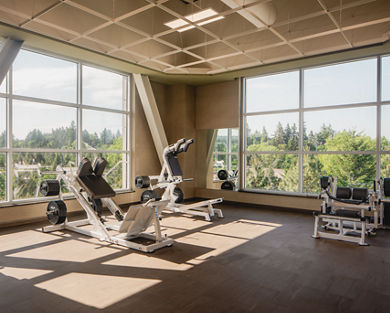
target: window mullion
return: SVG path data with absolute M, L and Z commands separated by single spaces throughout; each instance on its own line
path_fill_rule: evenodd
M 380 178 L 381 174 L 381 120 L 381 91 L 382 85 L 381 81 L 382 79 L 382 75 L 381 71 L 382 71 L 381 61 L 382 61 L 380 56 L 378 56 L 377 59 L 377 114 L 376 143 L 376 177 L 377 181 Z
M 13 112 L 13 101 L 11 96 L 13 91 L 13 85 L 12 87 L 13 82 L 12 75 L 13 66 L 11 65 L 8 73 L 7 84 L 8 91 L 7 106 L 7 115 L 6 119 L 7 127 L 7 147 L 8 151 L 7 155 L 6 166 L 7 171 L 6 178 L 6 184 L 7 188 L 6 201 L 13 201 L 13 163 L 12 146 Z
M 78 165 L 81 161 L 82 157 L 81 153 L 82 145 L 82 110 L 81 106 L 82 102 L 82 67 L 80 63 L 78 63 L 77 72 L 77 102 L 78 106 L 77 111 L 77 149 L 78 151 L 76 157 L 76 161 Z
M 303 113 L 304 105 L 304 73 L 302 69 L 300 69 L 299 74 L 299 149 L 298 170 L 298 188 L 299 192 L 303 192 L 303 155 L 304 137 L 303 139 L 304 133 L 304 111 Z

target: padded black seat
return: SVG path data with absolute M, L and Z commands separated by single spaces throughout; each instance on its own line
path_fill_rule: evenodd
M 360 218 L 360 212 L 350 210 L 338 209 L 340 210 L 336 210 L 335 214 L 336 216 L 352 218 Z
M 95 172 L 92 167 L 91 162 L 85 157 L 81 162 L 79 166 L 78 171 L 77 180 L 81 186 L 91 199 L 110 198 L 115 196 L 117 194 L 115 192 L 102 176 L 103 171 L 106 164 L 106 160 L 100 157 L 95 163 Z

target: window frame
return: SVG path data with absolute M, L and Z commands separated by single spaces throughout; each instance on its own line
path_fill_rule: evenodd
M 219 155 L 225 155 L 227 158 L 227 167 L 226 165 L 224 169 L 228 170 L 226 171 L 231 171 L 232 169 L 232 157 L 234 154 L 237 158 L 237 170 L 239 167 L 239 157 L 240 153 L 239 148 L 240 144 L 238 144 L 238 149 L 236 152 L 232 151 L 232 134 L 233 130 L 237 130 L 238 132 L 238 139 L 240 143 L 239 137 L 240 139 L 239 132 L 239 128 L 221 128 L 223 129 L 216 129 L 217 135 L 216 133 L 216 138 L 217 138 L 219 130 L 226 129 L 227 131 L 228 138 L 227 147 L 227 151 L 225 152 L 221 152 L 215 151 L 215 146 L 214 148 L 212 161 L 213 163 L 214 157 L 215 157 Z M 213 165 L 213 180 L 214 182 L 218 182 L 220 180 L 215 178 L 217 173 L 215 172 L 214 171 L 214 163 Z
M 126 168 L 126 176 L 122 177 L 124 188 L 114 189 L 119 193 L 131 192 L 133 187 L 131 178 L 132 172 L 131 155 L 132 136 L 131 132 L 133 124 L 131 120 L 133 116 L 132 111 L 134 100 L 134 94 L 135 88 L 131 73 L 128 73 L 103 67 L 103 66 L 76 59 L 69 58 L 24 46 L 23 50 L 66 61 L 76 63 L 77 67 L 77 96 L 76 103 L 53 100 L 17 95 L 13 94 L 13 66 L 11 66 L 5 78 L 6 88 L 6 93 L 0 93 L 0 98 L 4 98 L 6 102 L 6 147 L 0 147 L 0 153 L 5 153 L 6 157 L 6 196 L 4 201 L 0 201 L 0 206 L 21 205 L 25 204 L 46 202 L 48 198 L 38 197 L 22 199 L 14 199 L 13 192 L 14 171 L 13 166 L 13 154 L 18 152 L 43 153 L 75 153 L 77 165 L 81 161 L 82 155 L 87 153 L 106 154 L 121 154 L 126 156 L 125 164 Z M 39 148 L 17 148 L 13 147 L 12 137 L 13 121 L 13 100 L 18 100 L 75 108 L 77 112 L 77 118 L 76 149 Z M 122 136 L 126 136 L 125 146 L 120 150 L 114 150 L 98 149 L 94 150 L 82 148 L 82 133 L 83 129 L 82 120 L 83 111 L 87 109 L 102 112 L 119 113 L 124 115 L 124 119 Z M 123 94 L 126 98 L 124 102 L 125 109 L 114 109 L 82 104 L 82 67 L 84 66 L 95 68 L 123 76 L 122 86 L 124 87 Z M 65 199 L 75 197 L 72 195 L 64 195 Z
M 242 94 L 241 92 L 240 136 L 240 153 L 239 157 L 240 167 L 240 190 L 248 192 L 283 195 L 311 197 L 317 196 L 314 193 L 304 192 L 303 179 L 303 158 L 308 155 L 331 154 L 370 154 L 376 156 L 376 179 L 379 179 L 381 174 L 381 156 L 390 154 L 390 151 L 385 150 L 381 151 L 382 107 L 386 106 L 390 106 L 390 100 L 382 101 L 382 58 L 386 57 L 390 57 L 390 54 L 377 54 L 367 56 L 349 59 L 337 62 L 330 62 L 314 65 L 316 66 L 304 66 L 276 72 L 268 73 L 261 75 L 249 76 L 241 78 Z M 360 108 L 362 107 L 376 107 L 376 149 L 368 151 L 305 151 L 304 148 L 303 136 L 304 112 L 332 110 L 351 108 Z M 311 107 L 304 108 L 304 71 L 310 69 L 347 63 L 357 61 L 367 60 L 368 59 L 376 59 L 376 101 L 348 104 L 334 104 L 325 106 Z M 246 116 L 257 116 L 271 114 L 290 113 L 299 112 L 299 149 L 295 151 L 247 151 L 246 120 Z M 246 82 L 248 79 L 296 71 L 299 70 L 299 107 L 295 109 L 277 110 L 246 113 Z M 246 160 L 247 156 L 253 154 L 282 154 L 280 155 L 294 154 L 298 155 L 298 175 L 299 187 L 297 192 L 277 190 L 255 189 L 246 187 Z

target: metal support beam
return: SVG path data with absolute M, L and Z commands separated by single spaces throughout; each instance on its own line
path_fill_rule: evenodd
M 146 117 L 152 136 L 158 156 L 162 165 L 163 165 L 163 150 L 168 144 L 167 138 L 165 132 L 159 112 L 155 99 L 151 85 L 148 77 L 144 75 L 138 74 L 133 74 L 135 84 L 137 88 Z
M 1 85 L 16 57 L 24 41 L 20 40 L 16 40 L 8 38 L 4 41 L 4 44 L 2 50 L 1 48 L 0 57 L 0 85 Z

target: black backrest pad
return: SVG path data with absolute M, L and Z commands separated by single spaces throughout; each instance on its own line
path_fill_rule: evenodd
M 107 164 L 107 161 L 103 158 L 98 158 L 94 160 L 93 170 L 96 176 L 102 176 Z
M 182 170 L 179 163 L 177 156 L 173 155 L 175 154 L 170 153 L 168 156 L 168 163 L 171 169 L 173 176 L 181 176 L 183 175 Z
M 390 178 L 384 178 L 383 182 L 384 186 L 384 193 L 386 197 L 390 197 Z
M 77 175 L 80 177 L 82 177 L 93 174 L 93 170 L 90 160 L 86 158 L 84 158 L 80 163 L 78 169 Z
M 328 176 L 324 176 L 320 178 L 320 184 L 322 189 L 327 189 L 329 185 L 329 178 Z
M 347 187 L 337 187 L 336 194 L 336 198 L 343 199 L 350 199 L 352 194 L 352 192 L 351 188 Z
M 353 188 L 352 193 L 352 199 L 355 200 L 367 201 L 369 192 L 367 188 Z
M 91 162 L 85 157 L 81 162 L 79 166 L 77 179 L 81 186 L 91 199 L 107 198 L 115 196 L 115 192 L 114 191 L 109 184 L 105 181 L 103 177 L 96 175 L 92 168 Z M 100 170 L 100 168 L 97 169 Z

